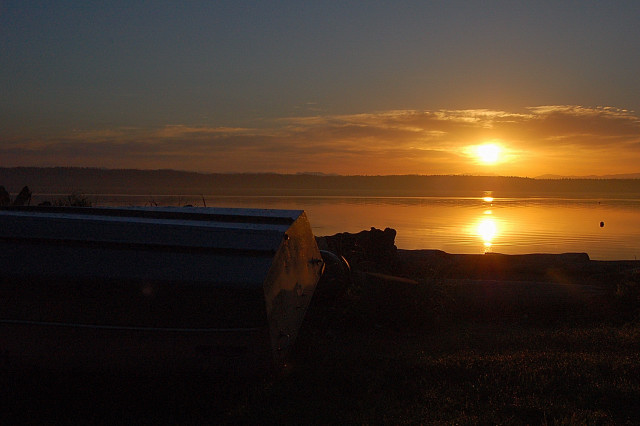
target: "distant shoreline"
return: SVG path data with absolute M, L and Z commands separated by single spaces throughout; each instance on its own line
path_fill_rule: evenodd
M 342 176 L 314 174 L 278 174 L 274 173 L 208 174 L 167 170 L 153 170 L 78 168 L 52 167 L 48 168 L 26 167 L 0 168 L 0 184 L 12 193 L 16 193 L 26 184 L 34 194 L 63 194 L 78 193 L 87 194 L 162 195 L 188 194 L 212 196 L 345 196 L 418 197 L 422 196 L 459 197 L 481 197 L 485 192 L 497 197 L 563 197 L 586 198 L 620 198 L 629 199 L 640 198 L 640 179 L 542 179 L 496 176 L 436 175 Z

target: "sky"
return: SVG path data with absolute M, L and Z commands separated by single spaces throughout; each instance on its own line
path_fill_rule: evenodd
M 312 172 L 373 175 L 386 174 L 484 174 L 533 177 L 546 174 L 573 175 L 640 173 L 640 1 L 287 1 L 136 1 L 62 1 L 0 0 L 0 167 L 29 166 L 67 166 L 188 170 L 204 172 Z

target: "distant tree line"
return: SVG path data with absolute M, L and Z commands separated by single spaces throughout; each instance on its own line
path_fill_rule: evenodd
M 18 167 L 14 168 L 0 168 L 0 183 L 11 192 L 16 192 L 27 184 L 35 194 L 124 194 L 187 195 L 201 194 L 212 195 L 242 195 L 385 196 L 481 196 L 484 191 L 493 191 L 495 196 L 504 197 L 537 196 L 574 196 L 640 198 L 640 179 L 538 179 L 518 177 L 449 175 L 338 176 L 334 175 L 302 174 L 248 173 L 233 174 L 201 173 L 170 170 L 147 170 L 51 167 L 47 168 Z

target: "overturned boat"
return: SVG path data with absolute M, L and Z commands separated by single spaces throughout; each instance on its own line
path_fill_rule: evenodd
M 253 370 L 284 363 L 294 342 L 324 265 L 304 211 L 212 208 L 131 207 L 127 208 L 20 207 L 2 207 L 0 213 L 0 335 L 4 368 L 17 370 L 34 366 L 75 371 L 89 369 L 112 371 L 230 371 Z

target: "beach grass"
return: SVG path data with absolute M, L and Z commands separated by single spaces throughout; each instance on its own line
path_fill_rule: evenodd
M 462 304 L 460 296 L 468 296 L 460 286 L 436 282 L 422 283 L 431 298 L 416 312 L 399 312 L 396 319 L 367 317 L 367 312 L 355 305 L 349 313 L 323 312 L 316 328 L 311 317 L 288 369 L 274 380 L 253 387 L 249 397 L 236 405 L 229 415 L 250 422 L 272 419 L 279 423 L 309 422 L 314 423 L 376 424 L 635 424 L 640 421 L 640 410 L 636 403 L 640 396 L 640 323 L 627 319 L 631 312 L 611 313 L 611 300 L 591 300 L 587 306 L 568 300 L 561 304 L 541 304 L 549 295 L 537 299 L 536 310 L 529 307 L 519 315 L 513 310 L 501 311 L 486 308 L 486 300 L 474 307 L 472 297 Z M 535 301 L 535 290 L 527 289 Z

